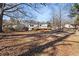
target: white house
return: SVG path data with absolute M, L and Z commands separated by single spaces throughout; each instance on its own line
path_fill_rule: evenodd
M 47 23 L 43 23 L 39 22 L 40 23 L 33 21 L 28 20 L 30 21 L 26 20 L 22 21 L 24 20 L 20 20 L 20 25 L 19 26 L 15 25 L 12 27 L 15 28 L 19 27 L 22 28 L 27 27 L 29 29 L 27 30 L 39 29 L 47 29 L 48 28 L 48 24 Z
M 38 24 L 29 24 L 28 27 L 29 29 L 27 30 L 32 30 L 36 28 L 38 28 Z
M 40 26 L 39 24 L 39 29 L 47 29 L 48 28 L 48 24 L 41 24 Z
M 76 28 L 71 24 L 65 24 L 64 27 L 67 28 Z

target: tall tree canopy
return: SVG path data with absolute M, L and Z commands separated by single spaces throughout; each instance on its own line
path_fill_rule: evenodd
M 73 5 L 71 9 L 71 15 L 72 17 L 76 17 L 75 23 L 78 24 L 79 24 L 79 4 L 77 3 L 73 4 Z

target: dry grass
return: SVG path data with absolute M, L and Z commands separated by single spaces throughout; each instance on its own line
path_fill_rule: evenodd
M 18 55 L 24 52 L 29 50 L 30 48 L 38 46 L 43 45 L 55 39 L 57 37 L 50 36 L 49 38 L 48 35 L 46 35 L 48 36 L 44 35 L 39 34 L 41 35 L 35 35 L 35 33 L 40 33 L 40 31 L 34 32 L 35 31 L 31 32 L 20 32 L 10 33 L 12 34 L 8 33 L 9 34 L 5 33 L 7 34 L 3 33 L 3 35 L 7 35 L 1 39 L 0 42 L 0 55 Z M 31 34 L 31 36 L 29 35 L 28 37 L 28 34 Z M 18 34 L 17 36 L 15 35 Z M 13 33 L 13 37 L 12 35 Z M 2 34 L 1 33 L 1 35 L 2 35 Z M 9 36 L 8 37 L 8 35 L 9 35 Z M 51 38 L 51 39 L 50 40 L 50 38 Z M 49 40 L 48 41 L 48 39 L 49 39 Z
M 12 35 L 13 34 L 14 36 L 7 36 L 1 39 L 0 42 L 0 55 L 18 55 L 24 53 L 30 49 L 38 46 L 42 46 L 49 43 L 50 42 L 54 41 L 55 40 L 60 37 L 63 37 L 64 36 L 62 32 L 61 35 L 58 34 L 57 33 L 55 37 L 55 35 L 47 34 L 36 34 L 35 36 L 35 33 L 40 33 L 40 31 L 36 31 L 38 32 L 16 32 L 11 34 Z M 74 34 L 70 36 L 62 41 L 55 44 L 55 46 L 51 46 L 42 50 L 41 52 L 35 53 L 35 55 L 39 55 L 42 56 L 42 55 L 46 56 L 47 54 L 47 56 L 56 55 L 79 55 L 79 46 L 78 48 L 79 44 L 78 41 L 79 43 L 79 38 L 78 40 L 79 36 Z M 30 36 L 26 36 L 29 34 L 32 34 Z M 14 34 L 19 34 L 17 36 Z M 58 35 L 58 37 L 56 36 Z M 10 35 L 10 32 L 9 34 Z
M 75 34 L 70 36 L 67 38 L 62 42 L 59 44 L 63 44 L 63 45 L 61 45 L 56 46 L 57 50 L 57 54 L 55 55 L 57 55 L 61 56 L 59 55 L 64 56 L 62 55 L 66 56 L 64 55 L 69 56 L 79 56 L 79 31 L 78 33 L 77 31 L 78 35 Z M 65 46 L 64 44 L 66 44 Z M 69 44 L 69 45 L 68 46 L 68 44 Z

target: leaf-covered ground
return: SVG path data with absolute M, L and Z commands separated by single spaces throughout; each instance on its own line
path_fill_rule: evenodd
M 72 35 L 66 32 L 60 32 L 46 31 L 45 32 L 43 31 L 38 32 L 40 31 L 36 32 L 22 32 L 8 33 L 0 33 L 0 40 L 1 38 L 0 43 L 0 55 L 4 55 L 2 56 L 7 55 L 5 56 L 10 55 L 14 56 L 17 55 L 23 55 L 21 56 L 30 55 L 35 55 L 33 56 L 37 55 L 42 56 L 40 55 L 46 56 L 61 55 L 79 55 L 79 50 L 78 52 L 79 46 L 78 48 L 79 42 L 78 44 L 79 40 L 79 36 L 75 34 L 72 34 Z

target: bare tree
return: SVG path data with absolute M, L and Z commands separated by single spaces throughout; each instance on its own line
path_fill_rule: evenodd
M 3 10 L 4 4 L 2 3 L 0 3 L 0 32 L 2 32 L 2 26 L 3 14 Z
M 37 12 L 38 12 L 35 8 L 34 6 L 33 8 L 34 4 L 36 6 L 36 4 L 26 3 L 27 4 L 23 3 L 0 3 L 0 32 L 2 32 L 2 26 L 3 20 L 3 16 L 6 16 L 14 18 L 20 18 L 18 17 L 24 18 L 24 16 L 26 16 L 31 17 L 29 16 L 28 16 L 26 11 L 24 10 L 24 6 L 22 5 L 26 5 L 30 7 L 36 11 Z M 42 4 L 40 5 L 44 5 L 46 4 Z
M 61 15 L 62 17 L 61 11 L 61 7 L 59 7 L 59 26 L 58 27 L 60 32 L 61 30 Z

